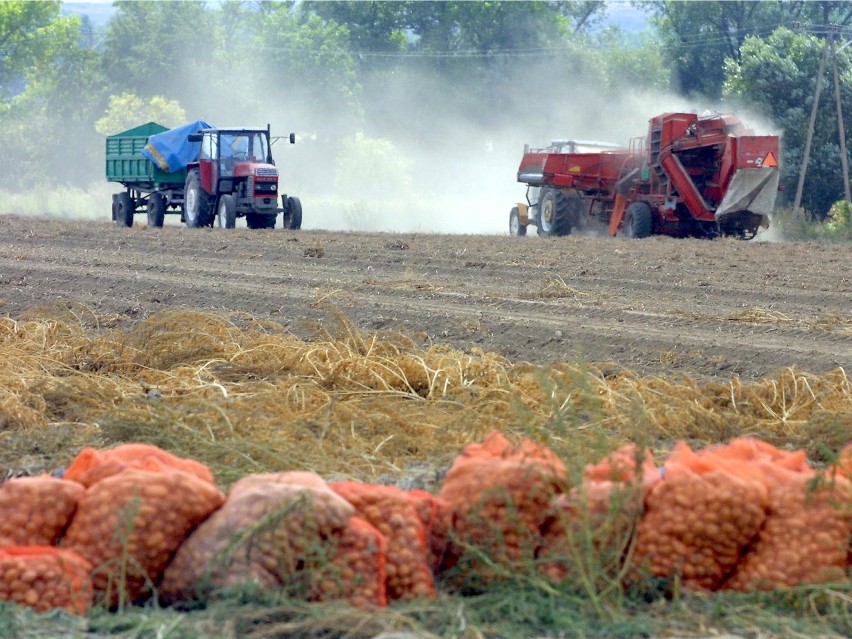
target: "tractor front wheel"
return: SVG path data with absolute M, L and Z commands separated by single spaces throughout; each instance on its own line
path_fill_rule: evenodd
M 301 228 L 302 220 L 302 206 L 299 198 L 295 197 L 287 197 L 284 203 L 283 224 L 283 229 L 297 230 Z
M 164 196 L 160 193 L 155 192 L 150 195 L 147 206 L 147 222 L 149 227 L 159 228 L 163 226 L 164 222 L 166 207 L 166 201 Z
M 188 173 L 185 184 L 183 211 L 183 216 L 185 224 L 191 228 L 198 228 L 206 225 L 204 218 L 206 214 L 206 196 L 203 192 L 201 187 L 199 175 L 197 171 L 193 170 Z
M 115 210 L 115 221 L 117 226 L 124 227 L 132 227 L 135 207 L 131 196 L 126 192 L 122 192 L 117 195 Z
M 653 226 L 652 212 L 650 206 L 644 202 L 634 202 L 628 206 L 626 211 L 623 225 L 624 235 L 629 238 L 633 238 L 638 239 L 648 237 L 652 234 Z
M 233 196 L 229 194 L 221 195 L 217 211 L 216 223 L 219 228 L 231 229 L 235 228 L 236 214 L 236 206 Z
M 520 223 L 520 216 L 518 207 L 512 207 L 510 214 L 509 227 L 510 235 L 515 236 L 525 236 L 527 233 L 527 226 Z

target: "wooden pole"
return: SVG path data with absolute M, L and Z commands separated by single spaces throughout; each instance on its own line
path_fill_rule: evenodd
M 824 47 L 816 80 L 816 84 L 814 100 L 811 112 L 802 162 L 794 204 L 794 210 L 800 209 L 802 195 L 807 166 L 809 159 L 810 151 L 821 90 L 822 79 L 829 50 L 828 42 Z
M 830 40 L 831 51 L 833 62 L 833 77 L 835 89 L 836 104 L 838 120 L 838 130 L 840 142 L 841 161 L 844 186 L 845 202 L 852 202 L 852 194 L 850 194 L 850 187 L 848 163 L 845 135 L 845 131 L 841 101 L 841 89 L 839 77 L 837 54 L 834 47 L 833 36 Z

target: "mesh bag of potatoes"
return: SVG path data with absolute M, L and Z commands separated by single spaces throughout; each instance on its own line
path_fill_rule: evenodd
M 595 573 L 613 575 L 620 571 L 635 528 L 644 509 L 644 500 L 660 477 L 651 452 L 630 444 L 621 447 L 595 464 L 585 466 L 581 485 L 555 497 L 551 505 L 549 516 L 542 528 L 543 542 L 537 557 L 538 568 L 543 575 L 557 583 L 566 580 L 580 568 L 588 570 L 591 566 L 581 566 L 591 558 L 596 564 Z
M 86 615 L 90 607 L 93 593 L 90 577 L 91 565 L 76 552 L 49 546 L 17 546 L 0 549 L 0 599 L 31 607 L 40 612 L 60 608 L 77 615 Z
M 438 573 L 448 549 L 451 524 L 448 507 L 444 501 L 427 491 L 420 489 L 410 489 L 407 494 L 425 529 L 427 549 L 427 563 L 434 574 Z
M 357 515 L 377 528 L 387 539 L 386 561 L 387 591 L 389 600 L 409 600 L 422 597 L 432 597 L 436 596 L 433 575 L 428 564 L 426 530 L 406 491 L 394 486 L 360 484 L 356 482 L 345 481 L 331 484 L 332 489 L 355 507 Z
M 310 599 L 316 601 L 346 600 L 352 606 L 361 608 L 384 607 L 388 605 L 386 563 L 387 543 L 385 537 L 375 526 L 357 516 L 349 518 L 346 527 L 333 533 L 330 544 L 333 549 L 330 561 L 314 566 L 310 572 L 313 583 L 311 590 Z
M 443 579 L 447 585 L 467 591 L 481 590 L 494 581 L 509 577 L 519 568 L 532 566 L 542 542 L 541 528 L 547 519 L 554 496 L 564 491 L 567 473 L 563 463 L 548 449 L 526 439 L 516 448 L 502 434 L 494 432 L 481 444 L 469 444 L 454 461 L 437 496 L 445 502 L 452 522 L 451 542 L 442 567 Z
M 653 486 L 645 501 L 645 511 L 639 524 L 632 564 L 642 574 L 679 580 L 684 588 L 697 591 L 713 591 L 718 589 L 737 566 L 741 553 L 757 534 L 765 520 L 768 497 L 766 486 L 758 480 L 733 473 L 721 459 L 724 453 L 714 457 L 697 455 L 684 442 L 678 442 L 664 464 L 663 479 Z
M 769 590 L 778 588 L 845 580 L 849 543 L 852 532 L 852 491 L 849 480 L 842 476 L 826 477 L 820 476 L 810 469 L 793 470 L 767 460 L 753 462 L 751 470 L 760 473 L 768 489 L 769 501 L 766 521 L 733 575 L 724 587 L 735 591 Z
M 93 565 L 93 587 L 109 606 L 135 601 L 147 595 L 160 577 L 173 554 L 193 530 L 224 502 L 224 495 L 216 486 L 194 475 L 163 465 L 153 457 L 145 461 L 144 468 L 129 468 L 99 481 L 88 488 L 78 503 L 78 509 L 62 541 L 62 546 L 76 551 Z
M 27 477 L 12 479 L 0 485 L 0 547 L 13 546 L 49 546 L 57 544 L 77 508 L 77 503 L 85 491 L 84 487 L 76 482 L 65 481 L 46 475 L 35 477 Z
M 127 468 L 144 467 L 148 460 L 154 459 L 165 466 L 177 469 L 196 476 L 212 484 L 214 480 L 212 473 L 207 466 L 197 461 L 178 457 L 153 445 L 137 443 L 121 444 L 111 449 L 99 450 L 88 447 L 84 448 L 64 471 L 63 478 L 81 483 L 87 487 L 105 478 L 116 474 Z
M 344 529 L 355 510 L 347 501 L 331 490 L 323 479 L 314 473 L 298 472 L 251 475 L 236 482 L 229 493 L 224 505 L 195 530 L 180 547 L 165 572 L 160 589 L 162 600 L 169 602 L 211 596 L 218 590 L 251 582 L 265 589 L 295 586 L 309 587 L 300 577 L 309 580 L 310 576 L 297 574 L 302 567 L 322 565 L 331 559 L 334 545 L 328 542 L 336 532 Z
M 840 452 L 836 463 L 832 469 L 832 471 L 847 478 L 847 479 L 852 480 L 852 444 L 848 444 Z

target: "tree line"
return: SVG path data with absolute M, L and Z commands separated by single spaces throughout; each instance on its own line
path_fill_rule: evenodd
M 403 149 L 429 149 L 447 156 L 448 175 L 458 175 L 464 164 L 455 143 L 465 124 L 501 134 L 491 143 L 543 142 L 540 138 L 574 125 L 569 135 L 584 137 L 584 127 L 618 134 L 610 141 L 623 142 L 617 107 L 645 120 L 673 103 L 759 114 L 782 136 L 783 197 L 793 199 L 802 161 L 815 84 L 826 39 L 834 37 L 842 111 L 852 116 L 852 46 L 852 5 L 846 2 L 754 1 L 704 2 L 643 1 L 631 3 L 646 13 L 651 27 L 638 35 L 603 26 L 608 4 L 599 1 L 467 2 L 388 1 L 384 2 L 243 1 L 117 2 L 107 26 L 97 29 L 88 19 L 64 15 L 61 1 L 3 1 L 0 5 L 0 173 L 4 190 L 47 188 L 54 184 L 85 185 L 102 180 L 103 137 L 153 118 L 170 127 L 195 118 L 232 124 L 293 123 L 315 140 L 300 175 L 319 187 L 328 177 L 322 159 L 355 133 L 391 139 Z M 826 64 L 802 205 L 822 217 L 843 194 L 832 65 Z

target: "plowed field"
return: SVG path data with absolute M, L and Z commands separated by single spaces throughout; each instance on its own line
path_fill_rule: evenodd
M 168 308 L 243 311 L 282 323 L 299 336 L 310 338 L 318 323 L 333 325 L 337 310 L 366 331 L 398 330 L 417 340 L 496 352 L 515 362 L 609 362 L 642 374 L 687 374 L 698 379 L 738 377 L 758 380 L 785 366 L 817 374 L 852 365 L 852 246 L 760 242 L 684 240 L 656 237 L 638 241 L 589 237 L 548 238 L 477 235 L 371 234 L 315 231 L 187 229 L 176 225 L 154 230 L 140 224 L 125 230 L 108 223 L 0 216 L 0 312 L 16 318 L 34 307 L 57 304 L 85 305 L 114 325 L 128 323 Z

